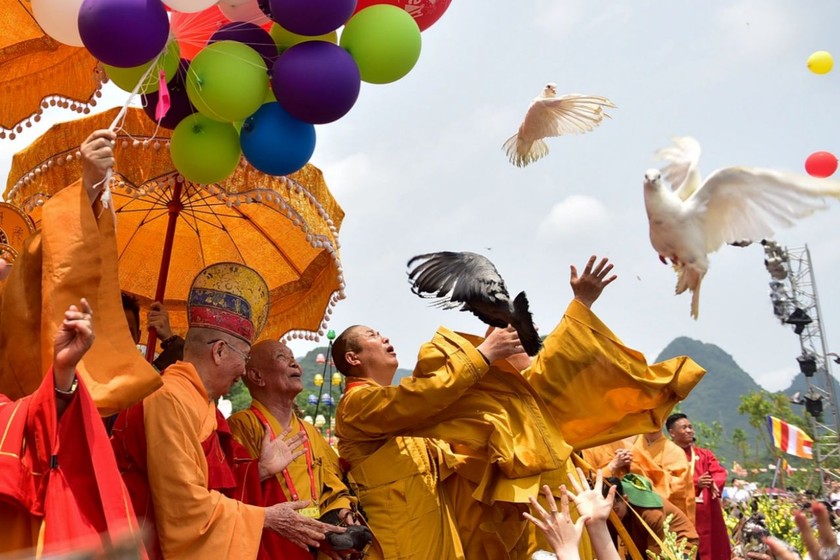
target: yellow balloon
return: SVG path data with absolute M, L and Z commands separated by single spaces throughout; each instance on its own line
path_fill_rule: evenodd
M 807 64 L 808 68 L 813 72 L 817 74 L 826 74 L 832 70 L 833 66 L 833 57 L 828 51 L 816 51 L 808 57 Z

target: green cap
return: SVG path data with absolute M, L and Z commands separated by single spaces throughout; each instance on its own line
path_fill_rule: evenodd
M 659 508 L 663 507 L 663 500 L 653 489 L 652 482 L 646 477 L 632 473 L 629 473 L 621 479 L 623 492 L 628 502 L 632 505 L 639 507 L 652 508 L 656 507 Z

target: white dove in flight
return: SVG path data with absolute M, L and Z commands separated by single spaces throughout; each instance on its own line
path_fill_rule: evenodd
M 674 146 L 657 151 L 657 155 L 668 162 L 661 170 L 651 169 L 646 172 L 644 182 L 644 199 L 649 222 L 650 242 L 664 264 L 670 260 L 677 274 L 676 294 L 681 294 L 687 290 L 692 293 L 691 317 L 698 318 L 700 285 L 709 267 L 708 254 L 717 250 L 725 243 L 744 245 L 745 241 L 756 241 L 771 237 L 777 228 L 794 226 L 795 221 L 825 207 L 822 197 L 840 198 L 840 182 L 766 169 L 743 167 L 728 167 L 714 171 L 702 182 L 697 166 L 701 152 L 699 143 L 691 137 L 673 138 Z M 665 187 L 662 175 L 672 186 Z
M 566 134 L 578 134 L 591 131 L 601 123 L 604 117 L 610 117 L 603 108 L 615 108 L 614 104 L 605 97 L 576 94 L 568 94 L 557 98 L 557 86 L 553 83 L 548 83 L 540 96 L 533 100 L 517 133 L 512 136 L 503 144 L 503 148 L 508 156 L 511 163 L 519 167 L 523 167 L 547 155 L 549 151 L 548 146 L 543 138 L 560 136 Z

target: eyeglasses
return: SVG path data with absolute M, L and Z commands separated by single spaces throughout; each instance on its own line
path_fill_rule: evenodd
M 223 342 L 226 346 L 232 350 L 241 357 L 242 357 L 246 364 L 250 361 L 250 354 L 242 351 L 238 349 L 227 341 L 223 339 L 214 339 L 207 342 L 208 346 L 214 344 L 217 342 Z

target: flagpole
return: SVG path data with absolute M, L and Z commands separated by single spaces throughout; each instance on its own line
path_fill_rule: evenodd
M 774 474 L 771 485 L 771 489 L 776 487 L 777 477 L 778 479 L 780 468 L 782 458 L 780 457 L 778 458 L 777 459 L 776 468 L 774 472 Z

